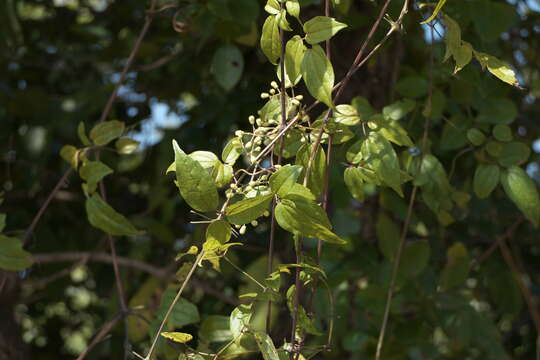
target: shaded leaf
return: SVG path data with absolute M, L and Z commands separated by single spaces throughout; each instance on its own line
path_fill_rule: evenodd
M 484 198 L 488 197 L 495 188 L 499 182 L 499 177 L 500 171 L 498 165 L 488 164 L 479 164 L 475 172 L 473 184 L 474 190 L 476 194 L 479 198 Z
M 21 240 L 17 238 L 7 236 L 0 234 L 0 269 L 11 271 L 17 271 L 25 269 L 31 266 L 33 263 L 31 256 L 31 254 L 23 249 L 23 245 Z
M 228 44 L 218 48 L 214 54 L 211 66 L 211 70 L 216 80 L 226 91 L 230 91 L 238 82 L 242 76 L 244 65 L 244 59 L 242 54 L 238 47 L 232 44 Z
M 143 234 L 144 232 L 136 229 L 124 216 L 117 212 L 109 205 L 103 201 L 99 194 L 95 193 L 87 199 L 85 205 L 88 218 L 91 225 L 109 234 L 116 236 L 124 236 L 122 235 L 130 236 Z

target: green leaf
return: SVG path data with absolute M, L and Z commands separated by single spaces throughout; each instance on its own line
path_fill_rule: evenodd
M 280 360 L 277 349 L 276 349 L 274 344 L 272 340 L 268 334 L 260 332 L 255 332 L 254 335 L 255 339 L 260 350 L 264 360 Z
M 312 238 L 317 238 L 330 243 L 343 244 L 346 242 L 331 231 L 331 225 L 323 209 L 314 202 L 302 197 L 294 196 L 289 195 L 287 199 L 282 199 L 276 207 L 275 212 L 276 221 L 284 229 L 292 233 Z
M 343 23 L 337 21 L 333 18 L 324 16 L 316 16 L 308 21 L 303 25 L 303 29 L 306 34 L 306 40 L 309 44 L 313 45 L 330 39 L 338 32 L 343 29 L 347 27 L 347 25 Z
M 292 29 L 289 24 L 286 16 L 287 14 L 286 10 L 284 9 L 282 9 L 279 14 L 276 15 L 276 20 L 278 23 L 279 28 L 285 31 L 292 31 Z
M 31 266 L 33 263 L 31 256 L 31 254 L 23 249 L 23 245 L 21 240 L 17 238 L 12 237 L 8 237 L 4 235 L 0 234 L 0 269 L 11 271 L 17 271 L 25 269 Z
M 214 165 L 213 169 L 211 174 L 214 179 L 216 186 L 220 188 L 229 185 L 232 179 L 233 175 L 233 169 L 231 165 L 225 164 L 225 165 L 218 160 Z
M 291 165 L 289 164 L 282 167 L 277 171 L 270 177 L 269 182 L 270 187 L 274 193 L 281 197 L 285 196 L 291 191 L 293 186 L 297 181 L 302 172 L 302 166 L 296 165 Z
M 77 130 L 79 138 L 84 146 L 90 146 L 91 144 L 91 142 L 86 133 L 85 125 L 83 121 L 81 121 L 78 126 Z
M 485 135 L 479 130 L 475 128 L 472 128 L 467 131 L 467 137 L 468 139 L 473 145 L 478 146 L 482 145 L 486 139 Z
M 504 142 L 508 142 L 512 140 L 513 138 L 512 132 L 510 127 L 506 125 L 500 124 L 496 124 L 492 130 L 493 136 L 498 140 Z
M 299 0 L 287 0 L 285 4 L 287 12 L 292 16 L 298 19 L 299 19 L 300 11 L 300 5 L 298 1 Z
M 504 82 L 505 82 L 513 86 L 519 87 L 519 83 L 516 77 L 515 73 L 508 64 L 500 60 L 493 56 L 481 52 L 473 51 L 476 58 L 480 63 L 484 70 L 487 66 L 488 71 Z
M 394 260 L 396 256 L 398 250 L 400 239 L 400 230 L 398 227 L 389 217 L 382 213 L 380 213 L 377 219 L 376 228 L 376 232 L 378 240 L 379 248 L 381 252 L 384 256 L 390 260 Z
M 354 108 L 355 107 L 359 116 L 361 121 L 367 121 L 370 117 L 376 113 L 376 112 L 372 107 L 368 101 L 368 100 L 360 96 L 359 96 L 352 98 L 351 104 Z
M 470 263 L 470 258 L 466 247 L 460 242 L 455 242 L 447 251 L 447 261 L 440 277 L 440 285 L 443 290 L 447 290 L 458 286 L 464 283 L 467 279 L 469 273 Z
M 1 232 L 5 229 L 6 223 L 6 214 L 4 213 L 0 213 L 0 232 Z
M 473 184 L 474 190 L 477 196 L 482 199 L 488 197 L 495 188 L 499 182 L 499 178 L 500 172 L 499 166 L 491 164 L 479 164 L 475 172 Z
M 392 188 L 402 197 L 403 193 L 401 189 L 401 177 L 398 158 L 391 144 L 380 134 L 372 131 L 363 143 L 361 150 L 363 159 L 375 172 L 380 180 Z
M 429 243 L 425 240 L 418 240 L 408 244 L 403 250 L 401 260 L 401 264 L 399 268 L 400 272 L 400 276 L 403 276 L 405 278 L 412 278 L 418 276 L 428 265 L 431 253 L 431 249 Z
M 243 55 L 237 46 L 231 44 L 227 44 L 218 48 L 214 54 L 211 66 L 211 71 L 219 85 L 221 85 L 226 91 L 230 91 L 238 82 L 241 78 L 243 72 L 244 62 Z
M 502 147 L 497 159 L 500 165 L 504 167 L 508 167 L 525 163 L 530 156 L 531 151 L 530 147 L 526 144 L 521 142 L 511 142 L 502 144 Z
M 501 173 L 501 182 L 507 195 L 517 206 L 529 221 L 536 227 L 538 226 L 540 219 L 540 200 L 535 182 L 530 178 L 524 170 L 516 166 L 512 166 Z
M 416 104 L 415 100 L 409 99 L 405 99 L 384 107 L 382 112 L 385 119 L 394 120 L 399 120 L 404 117 L 413 110 Z
M 362 160 L 362 156 L 361 149 L 364 140 L 359 140 L 355 142 L 347 149 L 346 156 L 347 161 L 353 164 L 357 164 Z
M 230 328 L 230 321 L 228 316 L 212 315 L 209 316 L 203 321 L 199 330 L 199 339 L 204 339 L 205 342 L 225 342 L 229 341 L 233 339 L 232 334 Z
M 143 234 L 144 232 L 136 229 L 124 216 L 115 211 L 112 207 L 102 200 L 99 194 L 95 193 L 87 199 L 85 205 L 88 218 L 91 225 L 109 234 L 117 236 L 121 236 L 123 235 L 130 236 Z
M 332 91 L 334 84 L 334 73 L 332 65 L 326 56 L 322 48 L 318 45 L 314 45 L 312 48 L 305 51 L 301 66 L 302 76 L 309 92 L 313 97 L 331 107 L 333 107 L 332 96 Z
M 217 156 L 213 153 L 208 151 L 196 151 L 189 154 L 190 158 L 197 161 L 204 169 L 209 169 L 214 167 L 219 160 Z
M 363 202 L 365 198 L 364 189 L 364 182 L 359 169 L 354 167 L 349 168 L 345 169 L 344 176 L 344 181 L 349 191 L 353 197 L 359 201 Z
M 192 340 L 194 338 L 191 334 L 179 332 L 162 332 L 161 335 L 162 336 L 175 342 L 184 344 Z
M 180 298 L 173 308 L 167 322 L 170 327 L 175 328 L 181 328 L 187 325 L 198 323 L 200 319 L 199 313 L 197 307 L 192 303 L 184 298 Z M 177 289 L 173 287 L 168 287 L 165 291 L 162 296 L 160 304 L 156 314 L 157 319 L 161 321 L 164 317 L 167 311 L 176 295 Z
M 279 3 L 278 0 L 267 0 L 267 2 L 264 8 L 264 10 L 268 13 L 272 15 L 276 15 L 280 13 L 281 8 Z
M 201 166 L 199 162 L 186 155 L 180 148 L 175 140 L 173 140 L 173 146 L 175 154 L 176 173 L 177 185 L 184 200 L 195 210 L 203 212 L 215 210 L 218 205 L 219 199 L 215 183 L 210 174 Z
M 114 172 L 113 170 L 103 163 L 99 161 L 86 161 L 81 167 L 79 171 L 80 177 L 87 182 L 87 189 L 89 194 L 95 192 L 98 183 L 106 176 Z
M 280 58 L 281 48 L 281 43 L 279 33 L 279 25 L 278 20 L 276 15 L 271 15 L 264 21 L 260 42 L 262 51 L 267 57 L 272 64 L 277 64 L 277 60 Z
M 60 151 L 60 156 L 66 161 L 74 168 L 77 169 L 78 165 L 79 157 L 79 149 L 71 145 L 64 145 Z
M 324 180 L 326 172 L 326 155 L 322 147 L 318 147 L 311 166 L 310 174 L 308 180 L 307 187 L 312 191 L 315 196 L 319 196 L 322 192 L 324 187 Z M 313 147 L 308 144 L 304 144 L 298 152 L 295 161 L 297 165 L 301 165 L 303 168 L 301 179 L 305 178 L 311 154 L 311 150 Z
M 409 137 L 407 131 L 402 127 L 398 121 L 394 120 L 387 120 L 381 117 L 377 116 L 372 116 L 369 126 L 371 122 L 374 122 L 377 127 L 375 130 L 379 132 L 384 138 L 398 145 L 403 146 L 413 147 L 415 145 Z
M 232 223 L 238 225 L 247 224 L 263 215 L 268 209 L 271 201 L 274 195 L 272 194 L 266 194 L 247 199 L 242 200 L 228 206 L 225 211 L 228 220 Z
M 207 228 L 206 233 L 206 241 L 216 241 L 220 244 L 225 244 L 230 240 L 232 231 L 231 227 L 227 221 L 223 220 L 216 220 L 211 222 Z
M 237 342 L 238 343 L 242 334 L 243 334 L 249 330 L 249 325 L 251 318 L 253 314 L 252 304 L 241 304 L 233 310 L 230 316 L 230 330 L 232 334 L 233 338 L 238 339 Z
M 502 97 L 490 97 L 481 103 L 480 111 L 476 119 L 479 123 L 498 124 L 510 124 L 517 118 L 518 112 L 516 105 L 512 100 Z
M 439 13 L 446 2 L 446 0 L 439 0 L 432 14 L 429 18 L 422 22 L 421 23 L 421 24 L 425 24 L 430 22 L 436 18 L 436 17 Z
M 222 159 L 226 164 L 233 165 L 236 161 L 243 151 L 243 147 L 239 138 L 235 137 L 228 141 L 222 152 Z
M 125 155 L 133 153 L 137 149 L 140 144 L 138 141 L 133 140 L 129 138 L 120 138 L 115 142 L 115 146 L 119 154 Z
M 345 125 L 350 126 L 354 126 L 360 122 L 360 117 L 357 110 L 354 106 L 345 104 L 341 104 L 336 106 L 336 111 L 334 115 L 336 122 Z
M 297 183 L 295 183 L 290 190 L 286 195 L 286 196 L 290 196 L 295 195 L 305 198 L 309 200 L 313 200 L 313 202 L 316 198 L 310 190 L 306 187 L 301 184 Z
M 286 73 L 288 77 L 294 84 L 298 82 L 301 76 L 301 67 L 306 47 L 303 42 L 300 36 L 296 35 L 286 43 L 285 60 L 285 67 Z
M 453 51 L 453 55 L 455 62 L 454 75 L 461 70 L 471 61 L 474 49 L 472 47 L 468 42 L 462 41 L 461 45 Z
M 427 95 L 428 91 L 428 82 L 425 78 L 418 76 L 409 76 L 401 79 L 396 83 L 395 87 L 399 94 L 406 97 L 417 98 Z
M 100 123 L 93 127 L 90 133 L 90 137 L 94 144 L 98 146 L 103 146 L 107 144 L 111 141 L 119 137 L 123 134 L 125 127 L 124 123 L 120 121 L 114 120 Z

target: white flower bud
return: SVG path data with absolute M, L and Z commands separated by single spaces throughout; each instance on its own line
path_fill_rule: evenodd
M 242 225 L 239 231 L 240 234 L 243 235 L 246 233 L 246 225 Z
M 252 226 L 255 227 L 258 225 L 258 221 L 257 220 L 253 220 L 251 223 Z
M 270 89 L 269 92 L 271 95 L 275 95 L 276 91 L 274 89 Z
M 300 101 L 303 100 L 303 95 L 299 95 L 295 96 L 295 99 Z
M 272 87 L 276 89 L 278 89 L 279 86 L 278 85 L 276 81 L 273 81 L 270 83 L 271 87 Z
M 253 142 L 249 141 L 244 145 L 246 150 L 247 150 L 251 149 L 252 145 L 252 143 Z
M 264 210 L 263 216 L 268 217 L 270 216 L 270 213 L 267 209 L 265 212 Z
M 300 104 L 300 102 L 298 100 L 294 99 L 292 99 L 291 102 L 294 106 L 299 106 Z
M 248 118 L 249 123 L 253 125 L 255 122 L 255 117 L 252 115 L 251 114 Z
M 256 118 L 256 122 L 257 126 L 261 126 L 262 125 L 262 121 L 259 117 L 257 120 Z
M 268 98 L 269 98 L 270 95 L 267 93 L 261 93 L 260 97 L 263 99 Z
M 261 147 L 259 146 L 258 146 L 253 150 L 256 152 L 260 152 L 261 151 Z

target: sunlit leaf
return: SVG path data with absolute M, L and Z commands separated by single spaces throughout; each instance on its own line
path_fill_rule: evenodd
M 301 68 L 302 76 L 310 94 L 315 98 L 330 107 L 333 107 L 332 96 L 332 89 L 334 85 L 334 73 L 332 65 L 326 56 L 322 48 L 318 45 L 314 45 L 311 49 L 307 49 L 304 54 Z
M 176 173 L 177 185 L 184 200 L 195 210 L 204 212 L 216 209 L 219 200 L 217 190 L 213 179 L 209 173 L 201 166 L 199 162 L 190 157 L 183 152 L 175 141 L 173 141 L 173 146 L 175 154 Z
M 296 165 L 291 165 L 289 164 L 284 166 L 277 171 L 271 176 L 269 180 L 269 184 L 273 192 L 279 196 L 282 197 L 286 196 L 292 189 L 294 184 L 296 183 L 302 171 L 302 166 Z
M 536 184 L 528 175 L 524 170 L 516 166 L 512 166 L 501 173 L 501 182 L 508 197 L 512 200 L 525 216 L 536 227 L 538 226 L 540 219 L 540 200 Z
M 268 16 L 263 25 L 260 43 L 261 43 L 261 48 L 263 52 L 267 57 L 271 63 L 276 64 L 278 59 L 280 58 L 281 47 L 281 43 L 279 33 L 279 27 L 278 20 L 275 15 Z
M 111 121 L 106 121 L 98 124 L 93 127 L 90 132 L 90 137 L 93 143 L 98 146 L 103 146 L 107 144 L 111 141 L 119 137 L 123 134 L 125 128 L 125 124 L 120 121 L 115 120 Z
M 162 336 L 175 342 L 184 344 L 192 340 L 194 338 L 191 334 L 179 332 L 162 332 L 161 335 Z
M 258 218 L 264 214 L 264 212 L 268 210 L 273 194 L 266 194 L 247 199 L 242 200 L 228 206 L 225 211 L 227 218 L 231 223 L 241 225 L 246 224 Z
M 306 34 L 306 41 L 310 44 L 316 44 L 328 40 L 334 36 L 338 32 L 343 29 L 347 27 L 347 25 L 343 23 L 337 21 L 333 18 L 324 16 L 315 16 L 303 24 L 303 29 Z

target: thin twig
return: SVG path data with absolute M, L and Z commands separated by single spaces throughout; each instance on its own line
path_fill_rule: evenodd
M 380 360 L 381 353 L 388 322 L 392 299 L 393 299 L 393 291 L 397 276 L 399 265 L 404 247 L 406 237 L 412 215 L 412 211 L 416 196 L 417 191 L 417 187 L 415 186 L 412 191 L 408 207 L 407 215 L 403 227 L 401 234 L 400 241 L 393 268 L 386 301 L 382 324 L 378 339 L 375 359 Z
M 89 352 L 98 344 L 104 339 L 107 334 L 109 334 L 117 323 L 127 315 L 124 313 L 118 313 L 115 317 L 104 324 L 100 330 L 96 335 L 88 347 L 78 356 L 76 360 L 81 360 L 85 359 Z
M 71 166 L 63 175 L 53 189 L 47 198 L 38 211 L 25 233 L 22 240 L 23 246 L 27 245 L 31 236 L 42 216 L 52 200 L 64 184 L 67 179 L 74 170 Z

